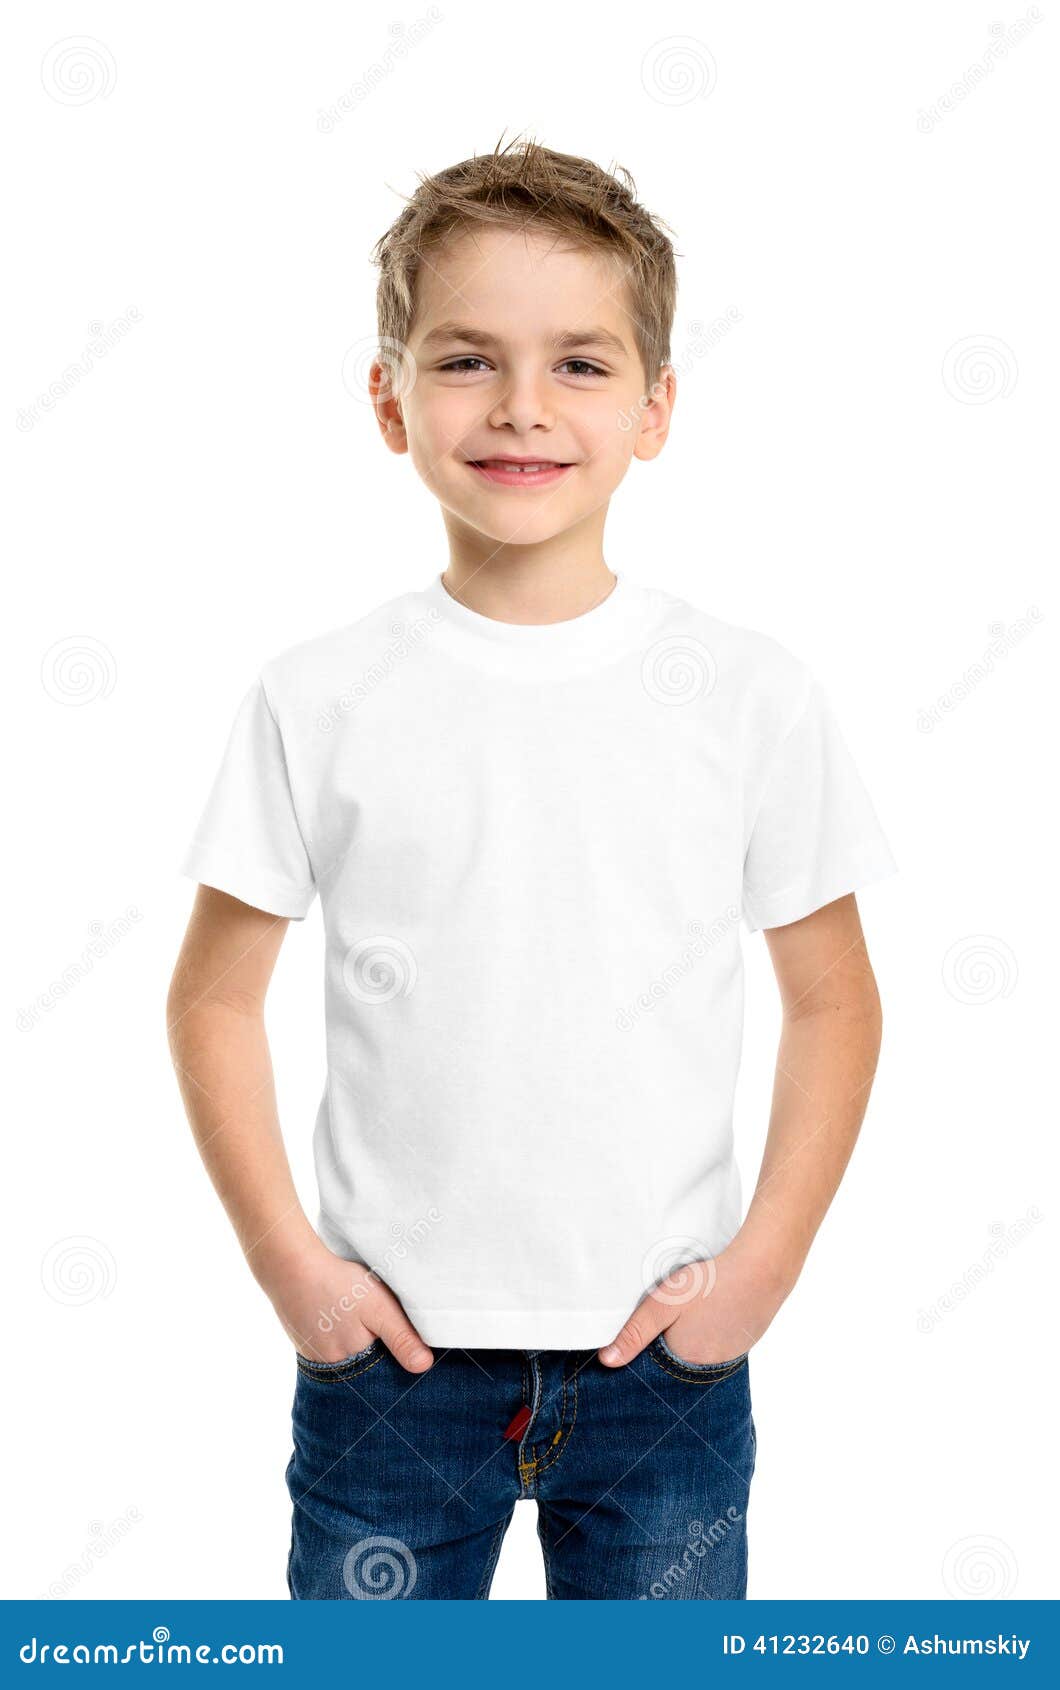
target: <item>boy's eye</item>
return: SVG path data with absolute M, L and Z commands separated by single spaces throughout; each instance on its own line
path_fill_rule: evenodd
M 447 372 L 453 370 L 458 371 L 470 364 L 483 364 L 485 361 L 472 355 L 466 355 L 439 366 L 439 369 Z
M 574 358 L 565 361 L 563 368 L 574 366 L 581 367 L 574 373 L 606 377 L 606 371 L 584 359 Z
M 565 361 L 559 368 L 570 369 L 576 366 L 573 373 L 580 376 L 595 376 L 606 377 L 608 372 L 584 359 L 574 358 Z M 475 365 L 485 366 L 486 361 L 474 355 L 463 355 L 438 367 L 441 372 L 461 372 Z

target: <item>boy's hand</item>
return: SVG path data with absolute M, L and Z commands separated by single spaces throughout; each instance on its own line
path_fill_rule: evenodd
M 715 1258 L 695 1261 L 674 1271 L 642 1299 L 614 1341 L 597 1353 L 606 1366 L 626 1365 L 663 1331 L 668 1345 L 681 1359 L 696 1364 L 724 1363 L 744 1354 L 763 1336 L 790 1289 L 760 1261 L 731 1247 Z
M 850 892 L 796 921 L 764 929 L 784 1009 L 768 1135 L 757 1187 L 739 1233 L 717 1257 L 695 1261 L 677 1270 L 645 1295 L 615 1340 L 597 1353 L 606 1366 L 626 1364 L 663 1331 L 673 1353 L 694 1364 L 724 1363 L 743 1355 L 762 1337 L 797 1280 L 815 1234 L 840 1181 L 858 1133 L 880 1049 L 882 1022 L 879 995 L 868 959 L 855 896 Z
M 424 1373 L 434 1362 L 433 1352 L 423 1343 L 395 1296 L 370 1268 L 338 1257 L 316 1237 L 295 1250 L 256 1264 L 255 1272 L 297 1350 L 308 1359 L 335 1363 L 368 1347 L 376 1337 L 380 1337 L 401 1366 L 413 1373 Z

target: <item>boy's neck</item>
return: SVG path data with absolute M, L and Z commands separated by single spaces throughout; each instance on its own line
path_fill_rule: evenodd
M 549 546 L 517 548 L 489 543 L 483 548 L 452 546 L 449 564 L 442 576 L 442 584 L 451 596 L 470 609 L 490 619 L 517 624 L 548 624 L 566 621 L 587 613 L 611 594 L 617 579 L 599 551 Z

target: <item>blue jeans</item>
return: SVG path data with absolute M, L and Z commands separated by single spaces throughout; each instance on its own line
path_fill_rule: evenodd
M 294 1507 L 288 1583 L 293 1599 L 485 1599 L 516 1500 L 535 1498 L 549 1599 L 730 1599 L 746 1597 L 747 1505 L 756 1452 L 747 1358 L 703 1366 L 678 1359 L 660 1335 L 628 1365 L 607 1369 L 594 1351 L 445 1350 L 421 1376 L 405 1372 L 378 1338 L 363 1351 L 334 1365 L 298 1358 L 293 1413 L 294 1452 L 285 1475 Z

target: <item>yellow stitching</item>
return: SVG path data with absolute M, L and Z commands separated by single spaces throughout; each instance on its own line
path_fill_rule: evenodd
M 660 1332 L 646 1347 L 649 1352 L 654 1351 L 681 1367 L 686 1367 L 698 1373 L 716 1372 L 727 1367 L 732 1371 L 742 1362 L 748 1359 L 749 1351 L 729 1360 L 717 1363 L 696 1363 L 676 1355 L 667 1344 L 664 1333 Z
M 532 1380 L 533 1376 L 525 1354 L 521 1355 L 523 1404 L 530 1409 L 529 1417 L 520 1437 L 519 1449 L 525 1442 L 533 1422 L 534 1412 L 532 1404 L 527 1402 L 527 1383 Z M 517 1467 L 520 1474 L 521 1483 L 532 1482 L 537 1464 L 537 1459 L 535 1454 L 528 1463 L 517 1458 Z M 537 1446 L 531 1446 L 532 1450 Z
M 332 1379 L 345 1379 L 357 1376 L 378 1364 L 387 1353 L 384 1348 L 378 1356 L 359 1365 L 346 1368 L 340 1363 L 335 1371 L 322 1372 L 311 1367 L 305 1368 L 299 1366 L 298 1371 L 304 1377 L 326 1382 Z
M 547 1470 L 558 1461 L 570 1443 L 570 1436 L 576 1423 L 578 1410 L 578 1379 L 580 1370 L 576 1367 L 570 1381 L 573 1386 L 573 1412 L 570 1424 L 567 1429 L 568 1435 L 567 1440 L 548 1461 L 544 1462 L 541 1467 L 542 1472 Z M 568 1381 L 564 1375 L 561 1422 L 564 1418 L 566 1405 L 566 1396 Z M 558 1433 L 557 1438 L 552 1440 L 554 1445 L 562 1433 Z
M 691 1375 L 676 1372 L 665 1363 L 658 1353 L 649 1347 L 648 1353 L 655 1364 L 663 1371 L 681 1382 L 692 1383 L 720 1383 L 733 1376 L 740 1368 L 746 1364 L 746 1356 L 728 1372 L 720 1374 L 710 1373 L 702 1375 Z
M 566 1418 L 568 1381 L 565 1371 L 561 1376 L 561 1398 L 560 1415 L 561 1427 Z M 541 1463 L 540 1471 L 545 1471 L 554 1463 L 558 1456 L 552 1456 L 550 1460 L 546 1460 Z M 575 1418 L 576 1416 L 576 1399 L 575 1401 Z M 557 1440 L 553 1439 L 552 1444 Z

